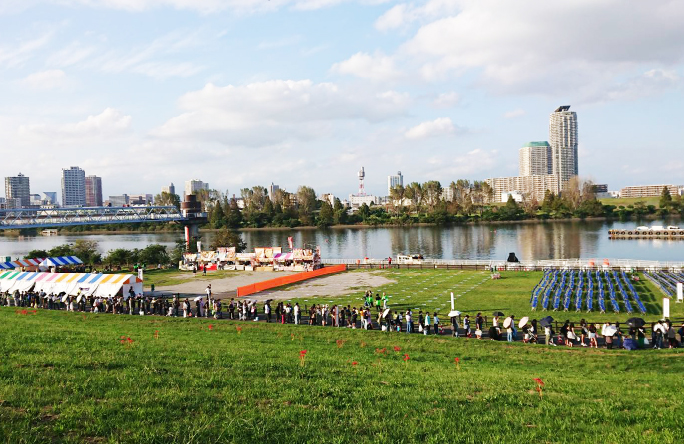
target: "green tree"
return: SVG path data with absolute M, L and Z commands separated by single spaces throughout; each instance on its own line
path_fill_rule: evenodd
M 165 246 L 158 244 L 150 244 L 140 251 L 138 255 L 138 261 L 142 262 L 146 264 L 160 264 L 165 265 L 170 262 L 170 257 L 167 250 Z
M 220 247 L 235 247 L 236 252 L 243 252 L 246 248 L 246 244 L 243 240 L 240 234 L 236 231 L 227 229 L 228 228 L 222 228 L 216 232 L 212 243 L 209 249 L 215 250 Z
M 358 210 L 358 214 L 361 218 L 363 222 L 367 221 L 370 215 L 370 209 L 368 205 L 364 202 Z
M 138 250 L 130 250 L 122 248 L 118 249 L 110 250 L 105 258 L 104 262 L 110 265 L 128 266 L 138 261 L 137 260 Z
M 212 209 L 210 221 L 213 228 L 218 229 L 225 226 L 227 223 L 226 217 L 222 207 L 220 201 L 216 201 Z
M 662 191 L 659 203 L 660 208 L 662 209 L 666 209 L 670 207 L 672 203 L 672 197 L 670 192 L 667 186 L 665 186 Z
M 317 223 L 318 227 L 326 227 L 332 225 L 334 221 L 333 209 L 329 202 L 323 200 L 321 207 Z
M 155 205 L 164 206 L 174 206 L 180 210 L 180 196 L 177 194 L 172 194 L 165 192 L 156 195 L 154 199 Z
M 234 229 L 239 228 L 242 224 L 242 220 L 243 220 L 241 211 L 239 207 L 235 198 L 232 198 L 228 207 L 228 211 L 226 213 L 226 219 L 228 227 Z
M 311 188 L 306 186 L 299 186 L 297 193 L 297 199 L 299 218 L 303 225 L 312 225 L 313 221 L 313 213 L 317 205 L 317 200 L 315 191 Z
M 54 257 L 69 256 L 74 255 L 74 253 L 71 245 L 67 244 L 65 244 L 54 247 L 48 251 L 48 256 L 50 257 Z
M 50 256 L 49 255 L 45 250 L 32 250 L 28 252 L 28 254 L 24 257 L 27 259 L 44 259 Z

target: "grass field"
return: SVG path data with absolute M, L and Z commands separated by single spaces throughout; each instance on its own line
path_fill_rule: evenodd
M 617 207 L 622 206 L 626 206 L 633 205 L 637 202 L 644 202 L 645 206 L 653 205 L 657 208 L 659 207 L 659 203 L 660 197 L 645 197 L 641 198 L 607 198 L 599 199 L 600 202 L 605 205 L 613 205 Z
M 0 443 L 120 442 L 125 443 L 212 443 L 217 442 L 314 443 L 457 443 L 680 443 L 684 414 L 683 349 L 635 352 L 561 348 L 318 327 L 103 315 L 42 311 L 22 316 L 13 309 L 0 308 Z M 544 381 L 541 398 L 534 378 Z
M 561 311 L 532 311 L 530 305 L 531 291 L 543 276 L 543 272 L 501 272 L 502 279 L 492 280 L 489 272 L 480 271 L 436 270 L 407 270 L 383 270 L 373 271 L 397 282 L 372 289 L 375 293 L 387 293 L 391 309 L 405 310 L 410 308 L 414 311 L 420 310 L 433 312 L 437 311 L 444 323 L 448 321 L 447 315 L 450 310 L 450 292 L 454 292 L 456 309 L 472 317 L 479 312 L 489 316 L 495 311 L 503 311 L 506 315 L 514 314 L 518 320 L 523 316 L 539 319 L 549 314 L 559 321 L 569 320 L 575 322 L 583 318 L 590 322 L 623 322 L 634 316 L 642 317 L 648 321 L 654 321 L 662 317 L 662 293 L 648 281 L 643 279 L 634 285 L 648 311 L 646 315 L 626 313 L 621 303 L 621 314 L 614 314 L 606 297 L 606 313 L 600 315 L 596 301 L 592 313 L 584 311 L 576 312 L 574 308 L 567 312 Z M 314 304 L 338 304 L 356 306 L 362 305 L 362 297 L 367 288 L 358 288 L 346 295 L 330 297 L 310 297 L 300 294 L 297 287 L 293 286 L 289 288 L 292 293 L 292 302 L 299 302 L 302 307 Z M 680 304 L 671 303 L 671 318 L 676 319 L 684 318 L 684 307 Z M 352 273 L 367 271 L 352 271 Z
M 203 280 L 215 280 L 230 277 L 242 272 L 239 271 L 222 270 L 216 271 L 208 271 L 207 275 L 203 276 L 200 270 L 195 276 L 192 272 L 184 271 L 179 271 L 176 269 L 156 269 L 152 270 L 146 270 L 144 274 L 144 286 L 146 291 L 150 289 L 153 284 L 157 287 L 164 286 L 171 286 L 195 281 L 198 276 Z M 263 280 L 269 279 L 267 274 Z

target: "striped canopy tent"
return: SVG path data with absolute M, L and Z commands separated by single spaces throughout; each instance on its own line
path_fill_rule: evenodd
M 279 253 L 274 256 L 275 261 L 282 262 L 291 261 L 295 258 L 293 253 Z
M 131 274 L 101 274 L 79 273 L 54 273 L 32 272 L 5 272 L 0 274 L 0 291 L 29 291 L 32 287 L 35 292 L 43 291 L 48 294 L 52 293 L 57 294 L 64 292 L 69 295 L 83 294 L 87 296 L 91 295 L 105 297 L 114 296 L 121 290 L 124 296 L 128 296 L 131 287 L 136 294 L 141 294 L 143 290 L 143 281 Z
M 42 270 L 47 270 L 52 267 L 59 267 L 84 264 L 78 257 L 74 256 L 66 256 L 64 257 L 55 257 L 47 258 L 41 261 L 38 267 Z
M 25 268 L 38 267 L 44 259 L 25 259 L 9 262 L 0 263 L 0 269 L 5 270 L 9 270 L 17 268 Z

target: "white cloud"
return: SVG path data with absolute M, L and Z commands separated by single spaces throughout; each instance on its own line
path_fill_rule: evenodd
M 257 49 L 261 50 L 265 50 L 276 49 L 294 45 L 302 41 L 302 36 L 296 35 L 273 40 L 263 41 L 258 45 L 257 44 Z
M 463 154 L 444 156 L 433 156 L 428 159 L 429 168 L 425 170 L 428 177 L 434 177 L 445 178 L 449 181 L 460 178 L 487 177 L 492 177 L 492 171 L 497 163 L 498 154 L 496 150 L 484 150 L 479 149 L 473 149 Z
M 391 9 L 375 24 L 378 29 L 389 30 L 417 22 L 422 24 L 412 37 L 393 54 L 388 56 L 408 61 L 401 66 L 419 65 L 418 71 L 426 81 L 449 81 L 470 71 L 477 77 L 476 84 L 498 93 L 546 94 L 555 96 L 571 91 L 578 100 L 619 83 L 622 79 L 650 69 L 671 70 L 684 62 L 680 42 L 684 40 L 684 2 L 632 3 L 628 9 L 618 0 L 582 0 L 570 3 L 539 0 L 523 0 L 515 2 L 503 2 L 495 0 L 434 0 L 418 7 L 406 2 Z
M 21 42 L 14 46 L 4 47 L 0 47 L 0 68 L 15 68 L 23 66 L 26 62 L 32 58 L 38 50 L 48 44 L 52 37 L 52 33 L 47 33 L 36 38 Z
M 55 52 L 49 56 L 46 62 L 47 65 L 53 67 L 67 67 L 72 66 L 86 59 L 98 50 L 93 46 L 84 46 L 77 42 L 73 42 L 62 49 Z
M 514 110 L 504 113 L 504 118 L 508 119 L 512 119 L 523 116 L 527 113 L 522 109 L 519 108 Z
M 459 94 L 455 92 L 450 92 L 448 93 L 441 93 L 433 102 L 433 106 L 437 108 L 450 108 L 454 106 L 459 103 L 461 98 Z
M 266 146 L 292 140 L 310 140 L 331 135 L 341 123 L 359 121 L 369 123 L 379 122 L 405 114 L 409 99 L 407 95 L 391 91 L 373 94 L 350 91 L 331 83 L 315 83 L 310 80 L 274 80 L 238 86 L 231 85 L 223 87 L 207 84 L 203 89 L 185 94 L 179 100 L 179 106 L 185 112 L 169 120 L 151 133 L 158 137 L 175 138 L 216 143 L 227 146 Z
M 414 22 L 449 15 L 455 13 L 458 9 L 458 2 L 451 0 L 431 0 L 420 6 L 415 6 L 413 3 L 409 4 L 404 3 L 395 6 L 379 17 L 375 24 L 376 30 L 385 31 L 404 27 Z
M 422 139 L 439 136 L 455 134 L 457 130 L 456 126 L 452 123 L 451 119 L 447 117 L 441 117 L 443 118 L 438 118 L 432 121 L 423 122 L 411 128 L 405 132 L 405 137 L 409 139 Z
M 582 103 L 589 103 L 606 102 L 620 100 L 633 100 L 644 97 L 662 94 L 666 91 L 681 88 L 683 82 L 681 77 L 676 71 L 672 70 L 651 69 L 640 75 L 630 78 L 625 81 L 606 88 L 597 89 L 591 93 L 582 98 Z
M 131 116 L 121 114 L 118 110 L 110 108 L 106 108 L 103 112 L 97 115 L 92 115 L 83 120 L 76 123 L 54 124 L 39 124 L 23 125 L 19 127 L 18 131 L 20 136 L 24 136 L 55 141 L 58 143 L 68 143 L 78 140 L 89 140 L 98 139 L 103 140 L 122 135 L 129 131 L 131 123 Z
M 360 52 L 355 54 L 348 59 L 333 65 L 330 71 L 345 75 L 351 75 L 362 78 L 381 81 L 388 81 L 395 80 L 400 77 L 400 73 L 396 67 L 393 58 L 378 53 L 374 55 Z
M 64 71 L 56 69 L 48 70 L 34 73 L 29 75 L 20 81 L 20 84 L 30 89 L 37 90 L 48 90 L 62 88 L 66 85 L 67 78 Z

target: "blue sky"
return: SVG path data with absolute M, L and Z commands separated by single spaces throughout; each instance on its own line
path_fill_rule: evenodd
M 11 0 L 0 3 L 0 133 L 3 176 L 23 173 L 31 177 L 32 192 L 58 191 L 61 168 L 77 165 L 103 178 L 104 195 L 158 192 L 163 184 L 197 178 L 224 192 L 239 194 L 239 188 L 274 182 L 293 192 L 301 184 L 344 197 L 357 189 L 356 172 L 364 165 L 368 192 L 386 194 L 386 176 L 401 169 L 406 182 L 436 179 L 445 184 L 460 178 L 476 179 L 517 174 L 518 148 L 528 141 L 548 139 L 548 114 L 559 105 L 568 104 L 579 114 L 580 175 L 616 189 L 629 184 L 684 183 L 682 100 L 684 3 L 672 1 L 579 0 L 574 2 L 463 0 L 392 1 L 298 0 Z

